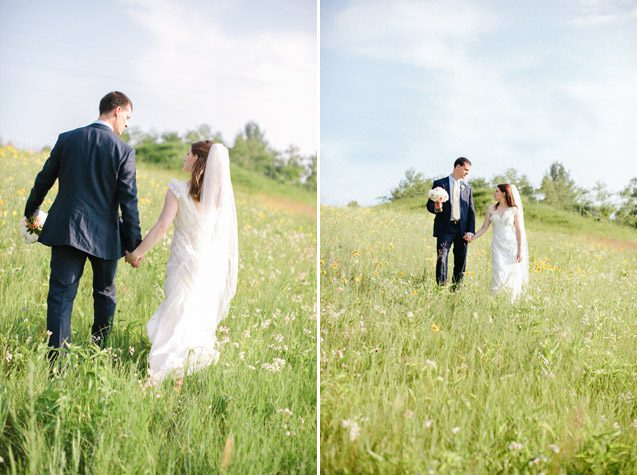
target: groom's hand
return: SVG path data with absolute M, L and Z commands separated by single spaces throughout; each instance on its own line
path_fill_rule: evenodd
M 130 252 L 126 251 L 125 252 L 125 261 L 129 264 L 134 268 L 138 268 L 141 262 L 142 258 L 140 257 L 134 257 Z
M 471 233 L 465 233 L 465 234 L 463 237 L 463 238 L 466 242 L 470 243 L 473 241 L 474 237 L 475 236 Z

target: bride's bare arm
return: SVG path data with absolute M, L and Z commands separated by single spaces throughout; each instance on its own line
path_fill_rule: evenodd
M 166 193 L 164 205 L 163 209 L 156 223 L 147 234 L 140 245 L 130 254 L 133 260 L 138 261 L 141 257 L 158 243 L 170 227 L 174 219 L 178 209 L 178 202 L 172 191 L 168 190 Z
M 490 225 L 491 206 L 490 208 L 489 206 L 486 213 L 485 220 L 482 226 L 476 233 L 473 238 L 473 240 L 477 239 L 485 233 L 488 229 Z
M 517 262 L 521 262 L 522 258 L 522 239 L 520 227 L 518 217 L 517 208 L 514 217 L 514 226 L 516 234 L 517 240 L 517 255 L 516 260 Z

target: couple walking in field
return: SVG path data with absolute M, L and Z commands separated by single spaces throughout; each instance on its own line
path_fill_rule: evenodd
M 435 214 L 433 235 L 437 238 L 436 282 L 442 286 L 446 285 L 448 278 L 448 255 L 453 246 L 454 261 L 452 280 L 452 289 L 456 288 L 462 281 L 466 267 L 468 244 L 479 238 L 493 225 L 492 252 L 492 275 L 491 290 L 495 292 L 506 291 L 510 293 L 512 301 L 517 301 L 528 281 L 528 250 L 522 202 L 516 186 L 509 184 L 498 184 L 493 196 L 496 202 L 487 209 L 485 219 L 481 228 L 475 233 L 475 213 L 472 188 L 465 180 L 471 170 L 471 163 L 467 158 L 461 157 L 455 161 L 453 171 L 449 176 L 434 181 L 427 205 L 428 211 Z
M 36 179 L 26 204 L 24 215 L 31 228 L 41 230 L 38 241 L 51 247 L 51 266 L 47 304 L 47 327 L 52 360 L 59 350 L 70 344 L 72 308 L 86 260 L 90 261 L 93 273 L 94 322 L 92 328 L 92 341 L 104 347 L 112 325 L 116 306 L 115 278 L 118 261 L 123 256 L 132 267 L 137 268 L 148 251 L 158 243 L 174 222 L 175 228 L 165 278 L 164 299 L 147 324 L 147 332 L 152 345 L 149 355 L 149 376 L 152 383 L 160 382 L 169 376 L 182 380 L 184 375 L 209 365 L 218 359 L 215 333 L 217 325 L 227 315 L 230 302 L 236 291 L 238 254 L 236 210 L 230 174 L 228 150 L 221 144 L 206 141 L 194 143 L 185 157 L 183 169 L 192 176 L 188 182 L 173 180 L 166 191 L 164 207 L 156 223 L 142 242 L 139 218 L 136 179 L 135 150 L 118 138 L 127 126 L 132 114 L 132 102 L 125 94 L 115 91 L 103 97 L 99 105 L 99 118 L 89 125 L 61 134 Z M 60 183 L 58 193 L 43 224 L 39 208 L 56 180 Z

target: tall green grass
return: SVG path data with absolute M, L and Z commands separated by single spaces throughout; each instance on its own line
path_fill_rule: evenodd
M 243 182 L 262 184 L 261 178 L 233 168 L 234 174 L 243 177 L 235 183 L 239 228 L 240 269 L 238 290 L 229 314 L 217 331 L 221 356 L 218 364 L 188 377 L 180 390 L 170 380 L 158 388 L 144 388 L 149 347 L 144 326 L 161 301 L 170 236 L 150 252 L 137 271 L 121 262 L 117 275 L 118 307 L 108 349 L 101 351 L 89 345 L 92 316 L 91 267 L 87 264 L 73 311 L 72 348 L 65 372 L 50 377 L 46 357 L 46 303 L 50 250 L 39 244 L 28 246 L 19 241 L 17 225 L 35 175 L 46 157 L 3 147 L 0 154 L 4 178 L 0 187 L 0 357 L 0 471 L 11 473 L 312 473 L 316 471 L 316 297 L 315 274 L 316 220 L 310 197 L 274 185 L 274 194 Z M 160 213 L 167 182 L 177 174 L 144 164 L 138 166 L 138 184 L 142 229 L 146 232 Z M 48 209 L 56 192 L 52 189 L 43 208 Z
M 557 215 L 551 209 L 529 207 L 527 226 L 530 248 L 531 270 L 528 294 L 514 306 L 505 295 L 491 295 L 489 289 L 491 274 L 490 250 L 491 232 L 469 246 L 467 277 L 464 286 L 456 293 L 435 286 L 435 240 L 432 236 L 432 215 L 416 207 L 387 205 L 374 208 L 321 208 L 321 469 L 323 473 L 468 473 L 637 473 L 637 231 L 610 225 L 603 226 L 569 215 L 564 222 L 550 222 L 542 217 Z

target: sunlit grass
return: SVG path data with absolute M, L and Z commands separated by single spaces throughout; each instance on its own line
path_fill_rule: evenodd
M 637 450 L 637 233 L 623 228 L 614 234 L 612 228 L 590 234 L 573 226 L 546 225 L 531 218 L 527 223 L 531 261 L 530 287 L 527 296 L 513 306 L 505 295 L 490 295 L 490 233 L 469 247 L 468 270 L 464 287 L 456 294 L 435 286 L 435 248 L 431 215 L 423 210 L 386 206 L 378 208 L 321 208 L 321 470 L 330 473 L 635 473 Z
M 239 286 L 228 317 L 217 331 L 221 355 L 219 363 L 188 378 L 179 392 L 170 381 L 158 389 L 144 388 L 149 347 L 144 326 L 161 301 L 170 236 L 149 253 L 138 271 L 120 262 L 117 279 L 118 305 L 109 349 L 100 352 L 88 345 L 92 320 L 91 269 L 87 264 L 74 307 L 72 326 L 73 347 L 67 370 L 60 376 L 50 377 L 46 360 L 46 304 L 50 250 L 39 244 L 28 246 L 19 241 L 17 225 L 34 178 L 46 157 L 1 146 L 0 159 L 4 177 L 0 190 L 0 357 L 0 469 L 18 473 L 312 473 L 316 472 L 316 341 L 315 278 L 316 220 L 308 194 L 295 190 L 271 194 L 235 183 L 239 223 L 240 257 Z M 181 174 L 141 164 L 138 168 L 138 185 L 142 226 L 144 234 L 158 217 L 168 181 Z M 56 193 L 52 189 L 43 207 L 48 210 Z M 251 182 L 262 183 L 256 175 Z

